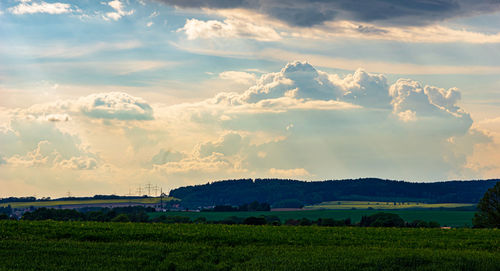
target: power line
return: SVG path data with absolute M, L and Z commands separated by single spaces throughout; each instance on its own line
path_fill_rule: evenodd
M 144 188 L 148 191 L 147 195 L 151 195 L 151 189 L 154 187 L 150 184 L 152 183 L 148 183 Z

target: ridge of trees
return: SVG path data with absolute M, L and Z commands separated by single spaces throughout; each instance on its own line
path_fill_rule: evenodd
M 133 207 L 119 207 L 110 209 L 106 208 L 96 211 L 83 212 L 72 209 L 57 209 L 39 208 L 32 212 L 25 213 L 21 220 L 30 220 L 78 221 L 115 222 L 131 222 L 154 223 L 186 223 L 209 224 L 226 224 L 233 225 L 237 224 L 248 225 L 267 225 L 278 226 L 282 225 L 293 226 L 313 226 L 336 227 L 349 226 L 372 227 L 400 227 L 423 228 L 432 228 L 441 226 L 436 222 L 429 222 L 420 220 L 416 220 L 412 222 L 405 222 L 399 215 L 395 214 L 381 212 L 368 216 L 363 216 L 359 223 L 352 223 L 350 218 L 337 220 L 330 218 L 319 218 L 316 220 L 311 220 L 306 218 L 296 219 L 289 219 L 283 222 L 276 216 L 268 215 L 241 217 L 231 216 L 219 221 L 208 221 L 203 217 L 199 217 L 192 221 L 190 217 L 166 215 L 164 214 L 151 219 L 147 214 L 149 212 L 154 212 L 154 208 L 135 206 Z M 0 219 L 9 219 L 4 214 Z
M 370 178 L 357 179 L 333 180 L 308 182 L 288 179 L 244 179 L 219 181 L 198 185 L 181 187 L 171 190 L 169 195 L 182 200 L 182 205 L 191 208 L 220 205 L 240 205 L 250 201 L 267 202 L 274 207 L 296 207 L 306 204 L 314 204 L 327 201 L 346 200 L 387 201 L 411 201 L 433 203 L 477 203 L 488 188 L 493 187 L 499 179 L 464 181 L 450 181 L 423 183 L 418 183 Z M 294 206 L 287 206 L 288 202 Z

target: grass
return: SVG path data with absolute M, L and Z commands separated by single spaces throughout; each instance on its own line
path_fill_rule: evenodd
M 307 218 L 313 220 L 320 218 L 332 218 L 337 220 L 342 219 L 351 218 L 353 223 L 360 221 L 361 217 L 380 212 L 380 210 L 362 210 L 358 209 L 354 210 L 349 209 L 347 210 L 311 210 L 305 211 L 301 210 L 295 211 L 250 212 L 185 212 L 149 213 L 150 217 L 155 217 L 164 214 L 171 216 L 184 216 L 189 217 L 193 220 L 200 217 L 204 217 L 210 221 L 222 220 L 231 216 L 244 217 L 265 215 L 266 216 L 277 216 L 283 222 L 289 219 L 296 219 Z M 399 210 L 391 210 L 387 212 L 398 214 L 405 220 L 410 222 L 415 220 L 434 221 L 438 222 L 441 226 L 462 227 L 468 227 L 472 225 L 472 219 L 474 215 L 475 211 L 463 211 L 432 209 L 423 210 L 419 209 L 406 210 L 401 209 Z
M 342 228 L 271 226 L 168 224 L 75 222 L 60 222 L 0 221 L 0 270 L 190 270 L 468 270 L 497 270 L 500 265 L 500 230 L 464 229 L 442 230 L 436 229 L 382 228 Z
M 93 199 L 83 200 L 65 200 L 57 201 L 59 200 L 49 201 L 25 202 L 16 202 L 4 203 L 0 204 L 0 207 L 5 207 L 9 205 L 13 208 L 20 208 L 33 206 L 38 207 L 64 206 L 67 205 L 78 205 L 101 204 L 126 203 L 133 203 L 152 204 L 161 202 L 159 197 L 155 197 L 153 198 L 145 198 L 123 199 L 113 199 L 97 200 Z M 169 201 L 175 198 L 172 197 L 165 197 L 162 201 Z
M 453 208 L 474 207 L 476 204 L 452 203 L 439 203 L 435 204 L 414 202 L 382 202 L 360 201 L 332 201 L 328 202 L 323 202 L 319 204 L 306 206 L 305 205 L 304 209 L 311 210 L 326 209 L 333 210 L 343 210 L 355 208 L 358 209 L 369 209 L 367 208 L 376 209 L 392 210 L 407 209 L 423 209 L 446 208 Z

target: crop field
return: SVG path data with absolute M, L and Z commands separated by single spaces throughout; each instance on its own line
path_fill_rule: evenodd
M 410 209 L 423 209 L 446 208 L 453 208 L 470 207 L 474 207 L 476 204 L 450 203 L 439 203 L 435 204 L 414 202 L 383 202 L 361 201 L 331 201 L 329 202 L 323 202 L 319 204 L 306 206 L 305 205 L 304 209 L 309 210 L 326 209 L 333 210 L 360 209 L 382 209 L 387 210 Z
M 160 215 L 175 216 L 182 216 L 189 217 L 193 220 L 200 217 L 204 217 L 209 221 L 219 221 L 232 216 L 247 218 L 251 216 L 277 216 L 283 222 L 289 219 L 296 219 L 307 218 L 311 220 L 315 220 L 319 218 L 332 218 L 337 220 L 351 218 L 353 223 L 360 221 L 361 217 L 371 215 L 381 211 L 379 210 L 362 210 L 358 209 L 354 210 L 349 209 L 347 210 L 303 210 L 293 211 L 251 212 L 184 212 L 148 213 L 153 218 Z M 423 210 L 391 210 L 387 212 L 397 214 L 406 221 L 410 222 L 415 220 L 434 221 L 438 222 L 441 226 L 462 227 L 470 227 L 472 224 L 472 219 L 474 215 L 474 211 L 437 210 L 429 209 Z
M 12 208 L 18 208 L 34 206 L 37 207 L 47 207 L 56 206 L 75 205 L 107 204 L 126 203 L 134 203 L 149 204 L 160 203 L 160 197 L 156 197 L 154 198 L 145 198 L 123 199 L 108 199 L 98 200 L 100 199 L 78 200 L 45 201 L 27 202 L 18 202 L 4 203 L 0 204 L 0 207 L 5 207 L 10 204 Z M 169 201 L 174 198 L 169 197 L 165 197 L 162 201 Z
M 497 270 L 500 265 L 500 229 L 454 229 L 450 230 L 432 229 L 343 227 L 339 228 L 319 227 L 220 225 L 190 224 L 69 222 L 58 222 L 0 221 L 0 270 L 209 270 Z

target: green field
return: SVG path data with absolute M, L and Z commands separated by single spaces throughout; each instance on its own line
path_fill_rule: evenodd
M 149 204 L 160 203 L 160 197 L 156 197 L 154 198 L 146 198 L 124 199 L 110 199 L 100 200 L 96 199 L 82 200 L 65 200 L 57 201 L 59 200 L 49 201 L 23 202 L 16 202 L 4 203 L 0 204 L 0 207 L 5 207 L 9 205 L 13 208 L 21 208 L 33 206 L 38 207 L 51 207 L 55 206 L 76 205 L 102 204 L 125 203 L 136 203 Z M 162 201 L 169 201 L 175 198 L 171 197 L 165 197 Z
M 326 209 L 333 210 L 360 209 L 369 209 L 367 208 L 376 209 L 392 210 L 405 209 L 423 209 L 446 208 L 454 208 L 473 207 L 477 204 L 451 203 L 439 203 L 435 204 L 414 202 L 387 202 L 365 201 L 332 201 L 328 202 L 323 202 L 319 204 L 306 206 L 303 208 L 307 210 L 311 210 Z
M 218 225 L 190 224 L 67 222 L 0 221 L 0 270 L 281 270 L 497 270 L 500 265 L 500 229 L 455 229 L 365 228 L 350 227 L 332 228 L 325 227 Z
M 319 218 L 332 218 L 337 220 L 342 219 L 351 218 L 353 223 L 358 222 L 362 216 L 373 215 L 381 210 L 349 210 L 312 210 L 305 211 L 301 210 L 295 211 L 250 212 L 184 212 L 148 213 L 152 218 L 164 214 L 168 216 L 184 216 L 189 217 L 193 220 L 200 217 L 204 217 L 210 221 L 219 221 L 231 216 L 242 217 L 258 216 L 262 215 L 269 216 L 278 216 L 283 223 L 288 219 L 296 219 L 307 218 L 311 220 L 315 220 Z M 439 210 L 428 209 L 424 210 L 391 210 L 387 212 L 398 214 L 406 221 L 410 222 L 415 220 L 434 221 L 438 222 L 441 226 L 462 227 L 468 227 L 472 225 L 472 219 L 475 212 L 471 211 Z

